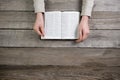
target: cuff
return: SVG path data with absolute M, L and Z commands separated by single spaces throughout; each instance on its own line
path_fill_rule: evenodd
M 82 5 L 82 7 L 81 16 L 85 15 L 90 17 L 88 18 L 90 18 L 92 13 L 92 11 L 94 4 L 94 0 L 83 0 Z
M 36 13 L 41 12 L 45 12 L 45 5 L 44 0 L 33 0 L 34 2 L 34 12 Z

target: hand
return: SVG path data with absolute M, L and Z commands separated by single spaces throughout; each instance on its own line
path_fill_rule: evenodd
M 79 37 L 76 41 L 76 42 L 80 42 L 84 40 L 88 37 L 88 35 L 90 32 L 88 24 L 88 16 L 82 16 L 82 18 L 78 28 L 79 33 Z
M 41 13 L 37 13 L 36 18 L 36 20 L 33 28 L 36 33 L 41 36 L 44 36 L 44 21 L 43 14 Z

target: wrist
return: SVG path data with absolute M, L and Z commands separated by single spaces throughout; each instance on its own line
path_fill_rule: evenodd
M 42 17 L 43 19 L 43 13 L 40 12 L 36 14 L 36 20 L 41 20 Z
M 87 16 L 82 16 L 82 20 L 84 21 L 88 21 L 89 19 L 89 17 Z

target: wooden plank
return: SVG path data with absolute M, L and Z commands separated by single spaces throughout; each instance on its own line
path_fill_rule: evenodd
M 110 30 L 114 29 L 119 30 L 120 29 L 119 25 L 120 27 L 120 19 L 91 19 L 89 23 L 90 29 L 99 30 L 100 29 L 102 29 L 105 30 L 103 29 Z
M 33 29 L 34 22 L 25 21 L 27 22 L 21 21 L 12 21 L 2 22 L 1 20 L 0 24 L 0 28 L 1 30 L 6 29 L 14 29 L 12 30 L 17 29 L 22 30 L 20 29 L 26 30 Z M 118 29 L 119 27 L 116 26 L 118 25 L 114 26 Z M 93 26 L 93 25 L 92 24 L 92 26 Z
M 35 19 L 35 14 L 32 12 L 0 12 L 0 29 L 32 29 Z M 120 26 L 120 12 L 106 12 L 102 11 L 104 12 L 93 12 L 93 16 L 91 20 L 90 21 L 90 29 L 118 29 L 116 30 L 120 29 L 119 24 Z
M 103 29 L 104 30 L 105 29 L 110 30 L 114 29 L 119 30 L 120 29 L 119 25 L 120 27 L 120 19 L 116 20 L 117 19 L 91 19 L 89 23 L 91 31 L 92 30 L 96 30 Z M 4 22 L 6 21 L 1 21 L 0 24 L 0 29 L 22 29 L 26 30 L 33 29 L 34 21 L 8 21 Z
M 9 10 L 16 11 L 33 11 L 34 7 L 33 9 L 33 0 L 0 0 L 0 6 L 1 4 L 0 9 L 0 10 L 5 11 Z
M 31 65 L 53 65 L 70 66 L 86 66 L 92 67 L 96 66 L 100 67 L 113 66 L 120 66 L 120 61 L 119 63 L 120 57 L 120 49 L 108 49 L 106 48 L 102 49 L 88 48 L 66 48 L 62 47 L 64 48 L 0 48 L 0 65 L 18 65 L 30 66 Z
M 100 47 L 102 48 L 107 47 L 111 48 L 112 47 L 116 48 L 120 48 L 120 30 L 92 30 L 90 31 L 91 33 L 86 41 L 79 43 L 75 43 L 74 41 L 68 40 L 70 41 L 66 40 L 40 40 L 40 36 L 39 36 L 32 30 L 0 30 L 0 46 L 3 47 Z
M 92 13 L 92 19 L 117 19 L 115 20 L 120 19 L 120 15 L 119 17 L 120 13 L 120 12 L 108 11 L 96 11 Z
M 35 14 L 32 12 L 14 12 L 10 11 L 12 12 L 0 12 L 0 21 L 30 21 L 30 22 L 35 20 Z M 103 12 L 99 11 L 95 11 L 97 12 L 93 12 L 92 17 L 92 19 L 116 19 L 117 20 L 118 19 L 119 21 L 120 17 L 120 12 L 111 12 L 113 11 L 110 12 L 106 11 L 108 12 L 101 11 Z
M 35 19 L 35 14 L 32 12 L 14 12 L 10 11 L 12 12 L 0 12 L 0 18 L 1 16 L 0 22 L 6 21 L 11 22 L 13 21 L 18 22 L 22 21 L 23 23 L 23 21 L 26 22 L 26 21 L 29 22 L 36 20 Z
M 120 11 L 120 4 L 119 6 L 120 0 L 110 0 L 112 1 L 108 0 L 103 0 L 105 1 L 101 0 L 103 1 L 99 0 L 95 0 L 94 10 L 92 11 Z
M 15 11 L 33 11 L 34 7 L 33 9 L 33 0 L 0 0 L 0 6 L 1 4 L 0 9 L 1 10 L 6 11 L 10 10 Z M 94 12 L 95 11 L 120 11 L 120 4 L 119 6 L 120 0 L 110 0 L 112 1 L 106 0 L 103 1 L 99 0 L 95 0 Z M 56 5 L 53 7 L 59 6 L 54 4 L 56 4 L 56 3 L 53 4 Z
M 61 1 L 55 0 L 48 0 L 46 1 L 45 2 L 45 10 L 48 11 L 60 11 L 58 10 L 63 11 L 81 11 L 82 5 L 82 0 L 59 0 Z
M 9 68 L 1 69 L 0 72 L 0 79 L 3 80 L 119 80 L 120 78 L 120 67 L 96 67 L 98 66 L 92 67 L 88 67 L 72 66 L 32 66 L 28 67 L 24 66 L 6 66 Z

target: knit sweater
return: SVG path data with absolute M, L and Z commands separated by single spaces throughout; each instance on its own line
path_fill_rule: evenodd
M 82 0 L 82 4 L 81 7 L 82 5 L 81 12 L 82 17 L 84 15 L 91 16 L 92 10 L 94 4 L 94 0 Z M 38 0 L 33 0 L 34 4 L 34 7 L 35 11 L 34 9 L 35 13 L 41 12 L 45 12 L 45 0 Z M 56 0 L 59 4 L 60 1 L 73 1 L 71 0 Z M 53 0 L 53 2 L 54 3 L 55 0 Z M 46 0 L 47 1 L 48 1 L 50 0 Z M 52 0 L 49 1 L 51 1 L 52 3 Z

